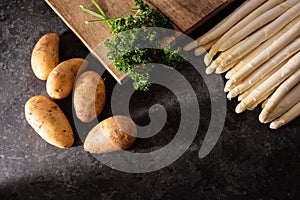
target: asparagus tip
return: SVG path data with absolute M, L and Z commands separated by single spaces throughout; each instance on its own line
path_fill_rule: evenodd
M 237 96 L 240 92 L 239 88 L 235 87 L 237 88 L 232 88 L 234 89 L 230 90 L 227 96 L 227 98 L 233 98 Z
M 230 71 L 228 71 L 225 76 L 226 79 L 230 79 L 231 75 L 232 77 L 232 72 Z
M 233 98 L 232 92 L 230 91 L 227 95 L 228 100 L 229 99 Z
M 243 98 L 240 94 L 238 97 L 238 100 L 239 102 L 243 100 Z
M 216 67 L 215 73 L 218 74 L 222 74 L 222 71 L 220 67 L 218 67 L 217 69 Z
M 208 67 L 210 63 L 211 63 L 212 59 L 209 53 L 207 53 L 204 58 L 204 62 Z
M 194 52 L 195 56 L 199 56 L 203 54 L 205 51 L 206 50 L 201 47 L 200 47 L 196 49 L 195 50 Z
M 246 108 L 243 104 L 242 102 L 240 103 L 236 106 L 235 112 L 238 114 L 239 114 L 245 111 L 246 109 Z
M 206 70 L 206 74 L 212 74 L 214 71 L 215 70 L 210 67 L 207 67 Z
M 277 123 L 276 122 L 272 122 L 269 127 L 271 129 L 278 129 L 279 128 Z
M 225 86 L 224 88 L 224 92 L 229 92 L 229 88 Z
M 186 44 L 183 49 L 185 51 L 189 51 L 197 47 L 197 44 L 194 40 L 193 42 Z
M 269 116 L 268 118 L 269 112 L 265 109 L 263 109 L 259 116 L 259 120 L 260 122 L 265 124 L 270 122 Z
M 229 79 L 226 83 L 225 86 L 226 88 L 230 88 L 234 83 L 233 79 Z

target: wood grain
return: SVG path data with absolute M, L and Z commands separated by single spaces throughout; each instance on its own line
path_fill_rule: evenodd
M 45 0 L 49 5 L 78 37 L 90 51 L 104 66 L 120 84 L 125 80 L 126 76 L 125 74 L 115 69 L 113 62 L 107 58 L 104 47 L 102 45 L 105 40 L 111 36 L 109 28 L 105 23 L 85 24 L 84 21 L 93 19 L 92 16 L 82 11 L 79 5 L 83 5 L 89 8 L 95 9 L 92 4 L 91 0 Z M 150 5 L 158 9 L 172 20 L 175 25 L 177 30 L 184 33 L 189 33 L 206 20 L 233 0 L 158 0 L 144 0 Z M 133 0 L 100 0 L 102 1 L 97 1 L 109 17 L 115 17 L 124 11 L 130 8 L 133 4 Z
M 211 16 L 217 9 L 217 11 L 221 9 L 233 0 L 175 0 L 144 0 L 156 8 L 160 10 L 165 15 L 170 17 L 170 18 L 177 27 L 179 27 L 179 30 L 187 34 L 194 30 L 198 26 Z

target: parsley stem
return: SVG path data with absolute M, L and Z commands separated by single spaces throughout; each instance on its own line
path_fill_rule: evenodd
M 89 20 L 85 22 L 90 23 L 105 22 L 110 22 L 121 18 L 105 18 L 107 19 L 93 20 Z
M 94 0 L 92 0 L 92 2 L 94 5 L 98 10 L 101 14 L 103 16 L 106 18 L 107 18 L 104 12 L 98 3 Z
M 122 13 L 118 18 L 120 18 L 129 13 L 133 11 L 138 11 L 138 8 L 132 8 Z
M 105 19 L 107 19 L 102 15 L 85 7 L 81 5 L 80 7 L 81 7 L 83 11 L 88 13 L 94 16 L 104 20 Z
M 104 22 L 108 22 L 120 19 L 121 18 L 125 15 L 131 12 L 136 11 L 137 11 L 134 16 L 136 16 L 138 12 L 139 14 L 139 9 L 134 7 L 122 13 L 119 17 L 113 18 L 107 18 L 107 17 L 104 12 L 99 5 L 95 0 L 92 1 L 100 13 L 98 13 L 85 7 L 81 5 L 82 10 L 96 17 L 102 19 L 100 20 L 89 20 L 85 22 L 87 23 L 91 23 Z
M 179 54 L 180 49 L 175 50 L 171 50 L 169 46 L 167 46 L 160 50 L 160 44 L 158 35 L 159 33 L 155 31 L 145 32 L 141 35 L 139 31 L 131 33 L 128 37 L 122 38 L 117 36 L 118 33 L 137 28 L 152 27 L 173 28 L 171 21 L 157 10 L 151 8 L 141 0 L 134 0 L 134 6 L 123 12 L 118 17 L 112 18 L 106 16 L 104 11 L 98 3 L 101 0 L 92 0 L 93 6 L 98 8 L 94 11 L 81 5 L 82 10 L 98 18 L 91 20 L 85 22 L 88 23 L 92 23 L 105 22 L 110 27 L 112 38 L 107 40 L 104 44 L 108 51 L 107 55 L 109 59 L 114 60 L 116 69 L 128 74 L 128 75 L 133 81 L 134 88 L 140 90 L 145 91 L 149 90 L 150 83 L 149 81 L 152 69 L 154 68 L 154 65 L 146 65 L 152 63 L 161 63 L 171 68 L 175 68 L 185 61 Z M 141 38 L 143 42 L 150 42 L 159 48 L 157 49 L 140 49 L 138 43 Z M 126 51 L 128 46 L 132 46 L 137 47 L 132 51 L 128 52 Z
M 103 20 L 90 20 L 86 21 L 87 25 L 88 23 L 92 23 L 105 22 Z

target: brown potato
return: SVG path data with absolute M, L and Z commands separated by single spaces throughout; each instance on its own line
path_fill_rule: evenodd
M 31 60 L 32 69 L 37 78 L 41 79 L 42 80 L 46 80 L 51 71 L 54 69 L 59 62 L 59 36 L 55 33 L 49 33 L 45 35 L 36 43 L 32 53 Z
M 51 72 L 48 77 L 46 85 L 46 89 L 48 94 L 51 98 L 57 99 L 61 99 L 65 98 L 71 93 L 74 83 L 77 74 L 80 68 L 85 65 L 84 63 L 84 59 L 80 58 L 74 58 L 65 61 L 56 66 Z
M 44 96 L 35 96 L 28 100 L 25 106 L 25 115 L 28 122 L 35 131 L 48 143 L 60 148 L 64 148 L 71 147 L 74 142 L 74 137 L 72 129 L 66 117 L 62 111 L 56 103 L 52 101 L 48 98 Z
M 130 118 L 123 116 L 113 116 L 101 122 L 92 129 L 89 133 L 85 140 L 84 145 L 84 150 L 93 153 L 103 153 L 116 151 L 130 147 L 135 141 L 137 134 L 137 129 L 135 124 Z
M 106 96 L 105 90 L 105 86 L 103 80 L 99 74 L 95 72 L 91 71 L 87 71 L 80 75 L 76 81 L 73 100 L 74 104 L 74 109 L 77 117 L 83 122 L 90 122 L 96 118 L 102 111 L 105 104 Z

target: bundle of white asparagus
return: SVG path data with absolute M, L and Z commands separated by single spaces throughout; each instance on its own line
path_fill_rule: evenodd
M 183 47 L 187 51 L 194 50 L 195 55 L 198 56 L 208 51 L 204 58 L 204 62 L 208 66 L 205 73 L 210 74 L 214 72 L 218 74 L 226 72 L 225 78 L 228 79 L 224 89 L 229 99 L 237 97 L 240 102 L 236 108 L 236 112 L 240 113 L 246 110 L 252 110 L 262 103 L 262 111 L 259 117 L 260 122 L 265 123 L 271 122 L 270 128 L 276 129 L 288 123 L 300 115 L 300 0 L 247 0 L 230 15 L 208 32 L 193 42 Z

